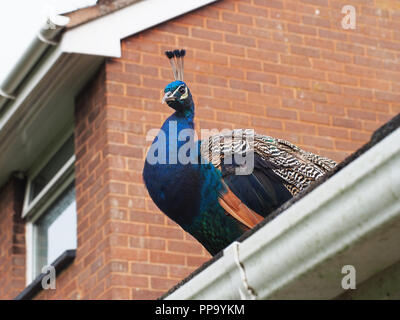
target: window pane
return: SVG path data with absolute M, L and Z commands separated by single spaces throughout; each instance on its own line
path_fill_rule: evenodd
M 30 202 L 36 197 L 56 174 L 71 157 L 74 153 L 74 140 L 72 135 L 63 145 L 40 172 L 36 175 L 31 184 L 31 190 L 29 198 Z
M 35 261 L 34 268 L 34 277 L 40 274 L 43 266 L 48 265 L 53 262 L 66 250 L 75 249 L 77 245 L 77 235 L 76 231 L 77 227 L 76 216 L 76 207 L 74 183 L 72 183 L 57 199 L 51 206 L 34 224 L 34 257 Z

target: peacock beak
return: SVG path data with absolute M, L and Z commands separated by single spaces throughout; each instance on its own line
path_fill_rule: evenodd
M 173 93 L 169 91 L 170 92 L 165 93 L 164 97 L 162 99 L 162 104 L 164 104 L 166 102 L 171 101 L 175 101 L 176 99 L 176 98 L 173 94 Z

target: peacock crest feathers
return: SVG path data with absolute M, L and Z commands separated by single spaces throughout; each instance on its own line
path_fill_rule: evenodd
M 336 162 L 327 158 L 313 154 L 304 150 L 285 140 L 257 134 L 252 130 L 237 129 L 221 134 L 212 136 L 201 142 L 201 156 L 218 168 L 219 168 L 226 157 L 235 154 L 243 156 L 249 152 L 254 152 L 258 154 L 274 172 L 277 175 L 284 181 L 284 185 L 293 196 L 310 185 L 310 183 L 321 177 L 336 166 Z
M 169 60 L 170 62 L 173 73 L 175 80 L 178 80 L 183 81 L 184 79 L 184 56 L 186 55 L 186 51 L 183 49 L 180 50 L 176 49 L 177 50 L 170 51 L 166 51 L 165 54 Z

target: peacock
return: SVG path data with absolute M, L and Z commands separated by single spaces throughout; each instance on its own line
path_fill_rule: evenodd
M 164 52 L 170 62 L 175 80 L 165 87 L 162 102 L 176 111 L 163 123 L 148 151 L 143 170 L 143 179 L 150 196 L 159 209 L 200 242 L 211 255 L 215 255 L 257 224 L 283 204 L 336 166 L 333 160 L 305 151 L 287 141 L 255 133 L 250 129 L 225 130 L 202 140 L 196 140 L 194 120 L 195 108 L 190 89 L 184 81 L 184 57 L 186 51 L 182 49 Z

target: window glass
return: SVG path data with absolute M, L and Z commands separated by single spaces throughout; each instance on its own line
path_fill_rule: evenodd
M 72 135 L 63 145 L 59 150 L 50 160 L 46 165 L 35 177 L 32 181 L 30 190 L 29 201 L 32 201 L 43 189 L 50 181 L 69 159 L 73 156 L 74 152 L 74 140 Z
M 76 249 L 77 243 L 77 231 L 75 190 L 73 181 L 56 200 L 41 216 L 33 225 L 34 247 L 34 278 L 40 274 L 43 267 L 53 262 L 66 250 L 72 249 Z

